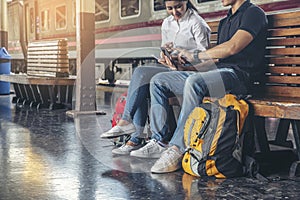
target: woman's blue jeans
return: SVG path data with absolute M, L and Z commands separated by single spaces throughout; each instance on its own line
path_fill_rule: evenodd
M 133 123 L 136 128 L 136 132 L 131 135 L 131 141 L 135 143 L 140 143 L 140 140 L 139 136 L 143 133 L 146 122 L 148 115 L 148 109 L 150 96 L 149 91 L 149 84 L 152 77 L 156 74 L 161 72 L 165 72 L 170 71 L 170 69 L 159 64 L 156 65 L 154 64 L 151 66 L 141 66 L 136 68 L 132 76 L 128 90 L 126 103 L 122 119 Z
M 222 68 L 220 69 L 216 69 L 206 72 L 177 71 L 165 72 L 155 75 L 151 80 L 150 86 L 151 102 L 150 122 L 152 134 L 160 136 L 167 133 L 167 118 L 166 114 L 170 108 L 168 98 L 175 96 L 183 96 L 183 100 L 179 117 L 177 123 L 177 127 L 171 140 L 169 145 L 174 145 L 178 147 L 182 153 L 184 152 L 186 147 L 184 143 L 184 127 L 186 119 L 195 107 L 202 103 L 204 96 L 221 97 L 227 93 L 238 94 L 246 94 L 247 91 L 244 83 L 237 76 L 233 69 L 227 68 Z

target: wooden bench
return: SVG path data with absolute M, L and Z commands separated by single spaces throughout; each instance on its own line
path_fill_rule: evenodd
M 293 163 L 290 168 L 290 177 L 295 176 L 297 168 L 300 162 L 300 142 L 299 138 L 300 122 L 300 11 L 289 12 L 267 15 L 269 23 L 268 32 L 268 41 L 266 49 L 267 69 L 265 74 L 266 82 L 254 85 L 254 91 L 249 101 L 254 112 L 255 117 L 254 128 L 256 136 L 256 146 L 257 150 L 267 155 L 270 151 L 270 144 L 291 148 L 293 149 L 293 142 L 287 141 L 287 137 L 290 130 L 290 125 L 292 125 L 292 131 L 295 141 L 295 147 L 298 160 Z M 265 122 L 265 118 L 279 118 L 280 120 L 277 131 L 276 136 L 274 141 L 270 141 L 267 136 Z M 212 30 L 211 42 L 213 47 L 216 44 L 219 21 L 212 21 L 208 23 Z M 176 104 L 176 100 L 170 98 L 170 104 Z
M 35 42 L 29 43 L 28 47 L 27 62 L 27 74 L 35 76 L 56 77 L 69 77 L 69 66 L 68 45 L 66 39 L 60 39 L 58 40 L 45 41 Z
M 72 108 L 72 98 L 74 86 L 75 86 L 76 76 L 71 76 L 62 78 L 60 77 L 43 77 L 29 76 L 25 74 L 0 74 L 0 80 L 3 81 L 10 82 L 14 86 L 15 96 L 12 102 L 23 106 L 28 105 L 31 107 L 35 107 L 38 109 L 42 108 L 53 109 L 65 108 L 70 109 Z
M 295 141 L 296 151 L 298 161 L 294 162 L 290 169 L 290 176 L 295 176 L 297 168 L 300 162 L 300 142 L 299 137 L 300 121 L 300 56 L 300 11 L 269 15 L 268 16 L 269 23 L 268 36 L 268 42 L 266 50 L 267 68 L 266 75 L 266 82 L 263 87 L 257 88 L 257 92 L 255 93 L 250 101 L 253 106 L 255 115 L 257 116 L 255 124 L 259 148 L 262 152 L 270 152 L 269 144 L 266 134 L 264 117 L 281 118 L 277 131 L 275 140 L 269 143 L 273 144 L 292 148 L 293 146 L 292 142 L 287 140 L 290 125 L 292 125 L 292 130 Z
M 75 84 L 76 78 L 75 76 L 69 76 L 69 69 L 68 48 L 66 39 L 62 39 L 58 40 L 33 42 L 28 45 L 27 68 L 27 74 L 18 74 L 0 75 L 0 80 L 10 82 L 13 84 L 16 97 L 12 100 L 19 105 L 25 105 L 27 104 L 31 107 L 55 109 L 60 108 L 72 108 L 72 101 L 73 89 Z

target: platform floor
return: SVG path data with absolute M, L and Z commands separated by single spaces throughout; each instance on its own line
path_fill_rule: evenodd
M 138 159 L 125 156 L 111 156 L 111 149 L 115 147 L 111 141 L 99 139 L 99 133 L 110 128 L 111 108 L 111 98 L 97 99 L 98 110 L 105 111 L 107 115 L 81 115 L 73 119 L 66 115 L 66 110 L 57 110 L 53 111 L 32 109 L 25 107 L 21 108 L 11 103 L 12 95 L 1 95 L 0 100 L 0 200 L 13 200 L 42 199 L 53 200 L 64 199 L 103 200 L 110 199 L 117 200 L 134 199 L 138 200 L 145 199 L 170 199 L 174 200 L 221 199 L 300 199 L 300 178 L 288 179 L 288 166 L 284 165 L 277 167 L 277 164 L 288 163 L 293 158 L 287 154 L 279 154 L 272 158 L 272 163 L 261 163 L 263 174 L 268 178 L 269 182 L 244 177 L 224 180 L 204 179 L 195 178 L 186 174 L 182 170 L 172 173 L 159 175 L 150 173 L 150 168 L 155 160 L 151 159 Z

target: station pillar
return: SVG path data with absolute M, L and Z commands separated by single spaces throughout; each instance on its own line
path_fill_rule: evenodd
M 0 0 L 0 47 L 6 47 L 4 48 L 8 49 L 8 30 L 7 13 L 7 0 Z
M 76 32 L 77 66 L 76 94 L 75 111 L 96 111 L 96 94 L 95 71 L 95 1 L 76 0 Z

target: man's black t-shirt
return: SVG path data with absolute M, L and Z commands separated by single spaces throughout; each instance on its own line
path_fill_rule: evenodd
M 226 67 L 230 67 L 236 69 L 238 76 L 244 76 L 242 71 L 247 72 L 251 76 L 256 76 L 264 72 L 264 56 L 266 43 L 267 25 L 267 19 L 264 11 L 260 8 L 254 5 L 247 0 L 233 15 L 230 9 L 227 15 L 227 17 L 221 20 L 220 23 L 218 33 L 218 44 L 220 44 L 230 40 L 233 35 L 239 30 L 244 30 L 250 33 L 254 38 L 252 42 L 240 52 L 236 54 L 226 58 L 220 59 L 217 65 L 219 68 Z

